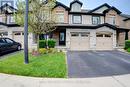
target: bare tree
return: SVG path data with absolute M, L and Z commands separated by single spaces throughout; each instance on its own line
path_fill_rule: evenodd
M 39 35 L 44 34 L 50 33 L 51 32 L 55 30 L 56 29 L 55 24 L 55 17 L 54 15 L 56 14 L 53 14 L 52 9 L 54 8 L 55 4 L 56 1 L 54 0 L 49 0 L 45 1 L 45 0 L 44 1 L 38 0 L 29 0 L 29 22 L 28 20 L 29 27 L 29 31 L 36 34 L 37 36 L 37 49 L 39 49 Z M 24 24 L 24 18 L 25 2 L 20 0 L 17 2 L 18 12 L 16 14 L 15 18 L 17 23 L 21 25 L 22 27 Z

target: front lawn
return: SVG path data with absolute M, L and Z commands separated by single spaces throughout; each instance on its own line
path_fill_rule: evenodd
M 1 60 L 0 61 L 0 73 L 12 74 L 25 76 L 42 77 L 47 77 L 52 78 L 50 77 L 57 78 L 65 78 L 67 74 L 66 66 L 65 55 L 64 53 L 59 53 L 51 54 L 53 53 L 48 54 L 44 54 L 39 56 L 32 56 L 30 53 L 29 57 L 30 63 L 28 65 L 24 64 L 23 52 L 19 52 L 19 53 L 8 56 L 8 57 Z

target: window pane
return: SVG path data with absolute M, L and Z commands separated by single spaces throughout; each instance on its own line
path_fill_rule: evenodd
M 92 17 L 92 23 L 95 24 L 100 24 L 100 17 Z
M 65 40 L 65 36 L 64 33 L 60 33 L 60 41 L 64 41 Z
M 9 43 L 13 43 L 13 41 L 9 39 L 6 39 L 6 42 Z
M 105 37 L 111 37 L 111 35 L 109 34 L 105 34 Z
M 109 23 L 115 25 L 115 17 L 109 17 Z
M 73 23 L 80 24 L 81 22 L 81 16 L 73 16 Z
M 78 37 L 79 35 L 79 33 L 72 33 L 71 36 L 74 37 Z
M 103 34 L 98 34 L 97 37 L 103 37 Z

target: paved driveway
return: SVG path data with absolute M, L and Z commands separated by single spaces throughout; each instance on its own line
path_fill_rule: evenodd
M 117 75 L 130 74 L 130 54 L 125 53 L 118 51 L 90 51 L 86 52 L 69 52 L 67 53 L 68 69 L 68 74 L 70 78 L 80 78 L 95 77 L 110 76 Z

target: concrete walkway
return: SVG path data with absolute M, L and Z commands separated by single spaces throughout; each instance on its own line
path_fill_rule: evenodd
M 26 77 L 20 76 L 10 75 L 4 74 L 0 74 L 0 87 L 130 87 L 130 74 L 128 75 L 117 76 L 105 77 L 92 78 L 74 79 L 56 79 L 46 78 L 42 78 Z

